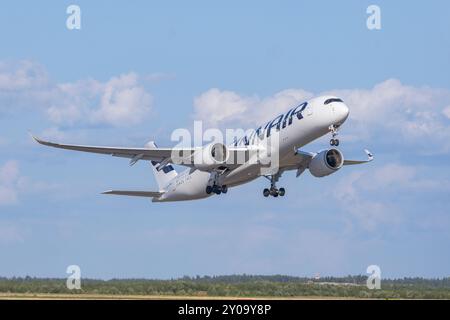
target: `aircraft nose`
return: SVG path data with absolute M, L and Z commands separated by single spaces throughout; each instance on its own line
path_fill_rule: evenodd
M 335 109 L 335 113 L 337 117 L 339 122 L 344 122 L 347 118 L 349 114 L 349 109 L 344 103 L 340 103 Z

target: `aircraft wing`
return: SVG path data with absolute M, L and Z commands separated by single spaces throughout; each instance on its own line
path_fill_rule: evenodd
M 130 166 L 140 160 L 151 160 L 161 162 L 160 166 L 163 167 L 169 163 L 173 163 L 171 158 L 173 154 L 178 155 L 183 155 L 183 161 L 179 164 L 190 167 L 194 167 L 192 163 L 192 154 L 200 148 L 129 148 L 115 147 L 93 146 L 80 145 L 62 144 L 46 141 L 33 136 L 35 141 L 43 145 L 63 149 L 102 154 L 120 157 L 130 158 Z M 294 159 L 292 157 L 292 163 L 288 163 L 284 169 L 288 170 L 297 169 L 297 176 L 299 176 L 308 166 L 315 153 L 305 152 L 297 149 Z M 243 159 L 238 155 L 241 154 L 245 157 L 249 157 L 249 149 L 245 148 L 231 148 L 228 150 L 234 154 L 234 159 Z M 373 155 L 368 150 L 364 150 L 369 158 L 365 160 L 344 160 L 344 165 L 352 165 L 366 163 L 373 160 Z M 228 167 L 233 168 L 239 166 L 236 164 L 229 164 Z
M 138 160 L 151 160 L 159 162 L 161 168 L 170 163 L 174 163 L 186 166 L 192 168 L 194 167 L 192 154 L 202 148 L 163 148 L 155 147 L 137 148 L 115 147 L 95 146 L 62 144 L 46 141 L 36 137 L 32 136 L 34 140 L 40 144 L 51 147 L 70 150 L 109 155 L 119 157 L 130 158 L 130 165 L 134 165 Z M 229 148 L 229 150 L 233 155 L 233 159 L 245 159 L 246 155 L 248 158 L 248 149 L 244 148 Z M 237 166 L 236 164 L 225 165 L 233 168 Z M 176 156 L 176 161 L 172 161 L 172 156 Z
M 296 154 L 297 164 L 299 164 L 307 167 L 312 158 L 315 156 L 315 153 L 306 152 L 299 150 L 297 150 Z M 366 149 L 364 150 L 368 157 L 366 160 L 350 160 L 344 159 L 344 161 L 343 165 L 350 165 L 361 164 L 370 162 L 374 159 L 373 154 L 368 150 Z
M 344 162 L 343 165 L 350 165 L 361 164 L 370 162 L 374 159 L 373 154 L 368 150 L 366 149 L 364 150 L 367 155 L 368 158 L 365 160 L 345 160 L 344 158 Z
M 112 147 L 94 146 L 76 145 L 62 144 L 45 141 L 33 136 L 33 139 L 40 144 L 56 148 L 71 150 L 94 153 L 103 154 L 120 157 L 131 158 L 135 160 L 150 160 L 161 161 L 166 158 L 170 158 L 173 149 L 167 148 L 132 148 Z
M 283 168 L 285 170 L 297 170 L 296 177 L 300 176 L 309 166 L 310 161 L 316 154 L 316 153 L 301 151 L 303 150 L 297 150 L 294 156 L 287 161 Z M 363 160 L 348 160 L 344 159 L 343 165 L 351 165 L 362 164 L 370 162 L 374 159 L 373 155 L 369 150 L 364 150 L 368 157 L 367 159 Z
M 159 197 L 163 194 L 162 192 L 142 191 L 136 191 L 118 190 L 111 190 L 107 191 L 101 193 L 103 194 L 118 195 L 132 196 L 145 197 L 149 197 L 154 198 L 154 197 L 158 198 Z

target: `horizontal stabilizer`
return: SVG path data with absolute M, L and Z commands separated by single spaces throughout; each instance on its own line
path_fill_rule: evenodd
M 102 192 L 102 194 L 123 195 L 128 196 L 149 197 L 154 198 L 160 197 L 163 193 L 162 192 L 142 191 L 135 191 L 117 190 L 109 190 L 109 191 Z

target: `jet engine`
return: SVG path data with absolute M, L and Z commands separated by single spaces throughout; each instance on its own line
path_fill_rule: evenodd
M 228 159 L 229 155 L 228 149 L 224 144 L 220 143 L 212 143 L 196 151 L 193 156 L 194 166 L 197 169 L 203 171 L 209 171 L 213 169 L 217 168 L 225 164 Z
M 312 175 L 316 177 L 323 177 L 331 174 L 337 171 L 343 166 L 344 158 L 341 152 L 337 149 L 330 149 L 328 150 L 324 150 L 315 155 L 311 160 L 309 166 L 309 170 Z

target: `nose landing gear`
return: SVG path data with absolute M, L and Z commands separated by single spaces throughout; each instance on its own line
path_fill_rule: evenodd
M 330 145 L 333 146 L 339 146 L 339 139 L 335 138 L 338 134 L 338 130 L 339 126 L 335 125 L 331 125 L 329 128 L 332 134 L 332 139 L 330 141 Z

